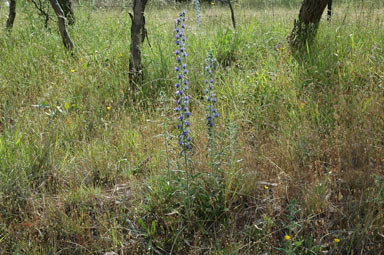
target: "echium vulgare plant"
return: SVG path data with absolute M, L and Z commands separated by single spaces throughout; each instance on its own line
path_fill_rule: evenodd
M 186 62 L 187 54 L 185 50 L 185 46 L 186 38 L 184 34 L 186 16 L 186 12 L 184 10 L 179 16 L 179 17 L 176 21 L 175 35 L 176 43 L 176 49 L 175 53 L 176 57 L 176 64 L 175 69 L 177 76 L 177 81 L 175 85 L 177 92 L 176 91 L 177 99 L 177 106 L 175 107 L 175 111 L 177 115 L 178 120 L 177 127 L 179 131 L 178 142 L 181 148 L 181 153 L 180 157 L 184 157 L 186 166 L 188 165 L 188 159 L 187 155 L 191 148 L 191 143 L 192 139 L 190 136 L 190 123 L 188 120 L 191 114 L 188 107 L 189 105 L 189 98 L 187 93 L 188 89 L 188 81 L 187 76 L 188 72 Z
M 196 17 L 198 26 L 202 25 L 201 24 L 201 15 L 200 4 L 200 0 L 195 0 L 194 4 L 195 2 Z
M 213 62 L 213 57 L 212 53 L 209 53 L 206 66 L 205 69 L 207 73 L 207 79 L 205 80 L 206 86 L 205 92 L 206 94 L 207 107 L 206 109 L 207 113 L 206 114 L 208 130 L 208 136 L 210 140 L 213 140 L 215 135 L 214 130 L 215 120 L 219 115 L 217 111 L 216 106 L 217 99 L 213 89 L 214 83 L 214 76 L 212 72 Z M 211 145 L 214 141 L 209 141 Z
M 212 70 L 214 61 L 212 53 L 210 52 L 206 61 L 207 65 L 206 64 L 205 70 L 207 74 L 207 79 L 205 80 L 206 86 L 206 90 L 205 88 L 207 106 L 206 109 L 206 117 L 208 132 L 208 143 L 211 159 L 212 167 L 217 168 L 215 162 L 214 164 L 215 158 L 215 130 L 216 119 L 220 116 L 216 108 L 216 104 L 217 100 L 216 96 L 214 93 L 214 76 Z

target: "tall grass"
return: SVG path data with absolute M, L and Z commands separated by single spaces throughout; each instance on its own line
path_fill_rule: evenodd
M 231 28 L 230 13 L 226 6 L 201 6 L 201 27 L 197 25 L 194 9 L 190 5 L 187 30 L 190 104 L 193 141 L 190 192 L 186 192 L 169 173 L 178 159 L 177 130 L 172 123 L 175 105 L 173 43 L 174 18 L 184 5 L 160 8 L 156 3 L 148 7 L 147 24 L 151 48 L 146 42 L 143 46 L 144 83 L 134 101 L 128 84 L 129 24 L 128 12 L 120 10 L 77 8 L 77 23 L 69 31 L 76 45 L 73 56 L 64 50 L 55 22 L 50 22 L 48 30 L 29 4 L 21 5 L 12 34 L 0 34 L 0 253 L 51 254 L 101 254 L 112 251 L 127 254 L 257 254 L 261 253 L 282 254 L 372 254 L 384 250 L 383 243 L 383 157 L 384 121 L 383 117 L 384 37 L 382 9 L 346 4 L 337 5 L 333 22 L 322 21 L 315 44 L 310 52 L 296 58 L 291 57 L 286 40 L 299 10 L 276 6 L 263 9 L 235 5 L 239 25 L 236 31 Z M 216 127 L 218 153 L 223 182 L 218 184 L 206 155 L 208 143 L 205 113 L 205 58 L 211 50 L 214 56 L 215 92 L 218 98 L 216 107 L 220 114 Z M 190 199 L 189 218 L 183 206 L 184 199 Z M 7 10 L 0 8 L 0 23 L 4 24 Z

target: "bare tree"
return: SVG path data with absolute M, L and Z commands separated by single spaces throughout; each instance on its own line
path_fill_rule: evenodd
M 74 47 L 74 45 L 70 37 L 66 27 L 66 19 L 63 11 L 60 5 L 57 0 L 50 0 L 51 5 L 55 12 L 57 17 L 58 17 L 58 23 L 59 29 L 63 42 L 64 46 L 68 49 L 72 50 Z
M 41 0 L 37 0 L 39 2 L 36 2 L 36 0 L 32 0 L 30 1 L 33 3 L 35 7 L 39 12 L 41 16 L 44 16 L 45 20 L 45 27 L 48 28 L 48 24 L 49 20 L 53 20 L 52 19 L 49 14 L 48 11 L 44 10 L 42 1 Z
M 131 28 L 131 32 L 130 59 L 129 64 L 130 80 L 131 84 L 141 84 L 143 77 L 143 73 L 141 59 L 141 46 L 145 39 L 147 32 L 145 26 L 145 20 L 144 11 L 148 0 L 133 0 L 133 16 L 131 13 L 130 15 L 132 22 Z
M 330 21 L 332 17 L 332 2 L 334 1 L 330 0 L 328 2 L 328 9 L 327 16 L 327 20 Z
M 228 0 L 228 2 L 231 12 L 231 16 L 233 27 L 236 28 L 236 24 L 234 11 L 231 0 Z
M 74 12 L 72 6 L 72 1 L 70 0 L 58 0 L 59 3 L 63 11 L 65 16 L 67 19 L 69 25 L 73 25 L 75 22 L 75 17 Z
M 311 44 L 315 36 L 323 13 L 326 7 L 330 0 L 304 0 L 301 7 L 298 20 L 295 20 L 293 29 L 289 37 L 289 41 L 292 49 L 295 50 L 300 49 L 307 44 Z
M 6 28 L 9 32 L 12 29 L 16 15 L 16 0 L 10 0 L 9 9 L 9 15 L 6 24 Z

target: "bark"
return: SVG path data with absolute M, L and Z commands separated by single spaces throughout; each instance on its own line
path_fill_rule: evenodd
M 330 21 L 331 21 L 332 15 L 332 2 L 334 1 L 330 0 L 328 1 L 328 5 L 327 20 Z
M 236 24 L 234 11 L 231 0 L 228 0 L 228 2 L 231 12 L 231 16 L 233 27 L 236 28 Z
M 16 15 L 16 0 L 10 0 L 9 11 L 9 15 L 6 24 L 6 28 L 7 30 L 11 30 L 13 26 Z
M 66 27 L 66 19 L 63 11 L 60 5 L 57 0 L 50 0 L 51 5 L 55 12 L 57 17 L 58 17 L 58 23 L 59 29 L 63 42 L 64 46 L 68 49 L 72 50 L 74 47 L 74 45 L 70 37 Z
M 148 1 L 149 0 L 134 0 L 133 5 L 133 14 L 134 15 L 130 14 L 132 21 L 131 30 L 130 61 L 129 65 L 130 81 L 131 85 L 141 85 L 143 78 L 143 73 L 141 59 L 141 46 L 146 36 L 145 21 L 144 13 L 145 7 Z
M 69 25 L 73 25 L 75 22 L 75 17 L 74 12 L 72 6 L 72 0 L 58 0 L 59 3 L 63 11 L 65 16 L 67 19 Z
M 329 1 L 330 0 L 304 0 L 301 7 L 298 20 L 295 20 L 293 29 L 289 38 L 289 40 L 292 50 L 296 51 L 297 49 L 301 49 L 308 44 L 309 45 L 312 43 L 316 35 L 317 30 L 323 13 Z

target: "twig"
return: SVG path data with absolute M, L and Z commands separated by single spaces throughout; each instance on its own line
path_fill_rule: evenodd
M 39 0 L 39 5 L 37 4 L 35 0 L 31 0 L 31 1 L 34 5 L 36 9 L 40 11 L 40 15 L 46 16 L 45 17 L 45 25 L 46 29 L 48 26 L 48 22 L 49 20 L 53 21 L 53 20 L 48 13 L 43 10 L 41 0 Z

